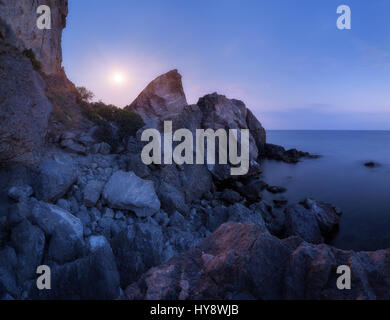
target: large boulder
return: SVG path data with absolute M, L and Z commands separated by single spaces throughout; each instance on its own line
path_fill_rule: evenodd
M 45 236 L 41 229 L 31 224 L 28 220 L 25 220 L 12 230 L 11 239 L 12 246 L 14 246 L 17 257 L 16 273 L 17 279 L 22 286 L 24 281 L 32 279 L 35 275 L 36 269 L 41 263 L 45 247 Z
M 136 282 L 127 288 L 126 292 L 128 299 L 149 299 L 153 300 L 166 299 L 231 299 L 238 298 L 246 292 L 247 297 L 255 297 L 261 299 L 276 299 L 282 295 L 283 284 L 282 279 L 284 270 L 280 267 L 288 260 L 290 249 L 278 239 L 263 231 L 260 226 L 253 224 L 238 224 L 228 223 L 223 225 L 212 235 L 200 243 L 198 247 L 175 257 L 160 267 L 151 269 Z
M 34 183 L 34 188 L 36 197 L 40 200 L 46 201 L 50 201 L 55 202 L 64 196 L 68 191 L 73 184 L 76 183 L 78 176 L 75 166 L 71 163 L 59 160 L 60 159 L 45 159 L 40 165 L 37 173 L 37 177 Z
M 285 212 L 286 218 L 286 231 L 288 235 L 295 235 L 299 236 L 306 241 L 317 244 L 321 243 L 324 241 L 315 216 L 312 211 L 308 210 L 301 205 L 297 204 L 291 206 L 287 208 Z
M 388 274 L 390 263 L 390 250 L 382 250 L 374 252 L 362 252 L 344 251 L 322 244 L 318 245 L 310 244 L 297 237 L 292 237 L 281 240 L 264 231 L 259 225 L 251 224 L 226 223 L 196 247 L 183 254 L 178 255 L 160 266 L 151 269 L 126 289 L 126 298 L 131 299 L 143 299 L 156 300 L 163 299 L 176 300 L 213 299 L 217 300 L 232 299 L 336 299 L 354 300 L 359 299 L 390 299 L 390 280 Z M 338 290 L 337 281 L 340 276 L 337 272 L 338 267 L 343 265 L 351 267 L 352 281 L 351 290 Z
M 50 204 L 40 202 L 35 205 L 32 212 L 31 220 L 37 225 L 48 235 L 53 236 L 57 232 L 62 231 L 66 233 L 70 237 L 74 239 L 75 241 L 83 239 L 83 225 L 79 218 L 76 217 L 67 211 L 57 206 Z
M 265 144 L 264 149 L 264 156 L 269 159 L 278 161 L 282 161 L 288 163 L 297 163 L 299 162 L 301 158 L 312 158 L 314 159 L 320 157 L 317 155 L 313 155 L 309 153 L 300 151 L 295 149 L 286 150 L 284 147 L 272 144 Z
M 258 157 L 262 150 L 257 147 L 263 148 L 265 141 L 265 132 L 259 121 L 254 117 L 252 113 L 248 114 L 250 112 L 242 101 L 231 99 L 231 100 L 222 95 L 218 95 L 216 92 L 205 96 L 199 99 L 198 105 L 203 115 L 202 122 L 202 128 L 207 129 L 215 129 L 213 130 L 224 129 L 226 130 L 231 129 L 250 129 L 250 139 L 249 143 L 250 157 L 251 160 L 257 160 Z
M 19 287 L 17 283 L 15 271 L 17 267 L 18 263 L 18 259 L 15 251 L 11 246 L 6 246 L 0 250 L 0 301 L 6 293 L 10 294 L 15 297 L 19 296 L 20 291 Z M 1 287 L 3 288 L 3 292 L 1 292 Z
M 367 300 L 384 299 L 388 300 L 390 297 L 390 280 L 389 276 L 390 258 L 390 250 L 381 250 L 374 252 L 361 252 L 345 251 L 325 245 L 315 245 L 304 242 L 302 242 L 291 255 L 286 267 L 285 286 L 285 299 L 334 300 Z M 351 270 L 351 290 L 339 290 L 336 285 L 337 279 L 341 275 L 336 272 L 339 266 L 348 266 Z
M 316 243 L 322 243 L 326 237 L 330 236 L 337 227 L 339 223 L 341 212 L 336 208 L 331 205 L 311 199 L 305 199 L 302 203 L 288 207 L 285 211 L 285 227 L 288 235 L 298 235 L 307 242 Z
M 105 183 L 104 181 L 94 180 L 90 180 L 87 184 L 84 189 L 84 204 L 88 207 L 94 207 L 99 199 L 103 190 Z
M 158 194 L 161 201 L 162 209 L 163 209 L 170 214 L 174 213 L 177 210 L 182 213 L 185 214 L 189 212 L 189 208 L 185 201 L 185 196 L 183 192 L 178 190 L 176 187 L 165 182 L 164 181 L 158 189 Z
M 125 287 L 134 281 L 150 268 L 158 265 L 163 262 L 163 234 L 160 227 L 151 223 L 138 223 L 140 224 L 131 225 L 115 237 L 112 241 L 112 246 L 116 259 L 121 279 L 121 285 Z
M 187 103 L 182 84 L 181 76 L 176 69 L 160 76 L 151 82 L 142 92 L 131 105 L 126 108 L 139 114 L 148 125 L 159 126 L 163 121 L 172 119 L 182 112 L 183 108 L 187 105 Z
M 51 282 L 52 286 L 51 290 L 37 291 L 36 286 L 32 286 L 29 297 L 34 299 L 71 300 L 112 300 L 117 299 L 120 295 L 120 289 L 119 276 L 114 256 L 107 240 L 101 236 L 93 236 L 88 239 L 89 251 L 88 255 L 75 261 L 61 265 L 54 266 L 51 271 L 52 278 Z
M 153 182 L 148 180 L 141 179 L 132 172 L 116 171 L 111 177 L 105 186 L 103 192 L 103 196 L 110 207 L 117 209 L 130 210 L 135 212 L 140 217 L 152 216 L 160 210 L 160 202 L 155 191 Z
M 337 208 L 329 204 L 322 202 L 317 201 L 313 199 L 308 198 L 303 201 L 302 204 L 305 208 L 313 212 L 315 216 L 322 234 L 326 235 L 332 233 L 339 223 L 342 212 Z

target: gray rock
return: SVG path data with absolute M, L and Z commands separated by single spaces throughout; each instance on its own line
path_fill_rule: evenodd
M 99 230 L 98 228 L 99 232 L 100 233 L 110 240 L 112 236 L 112 231 L 114 222 L 115 222 L 112 218 L 104 217 L 98 221 Z
M 109 155 L 111 152 L 111 147 L 108 143 L 102 142 L 100 145 L 99 152 L 104 155 Z
M 89 226 L 92 221 L 91 217 L 88 211 L 85 207 L 82 207 L 76 214 L 77 218 L 79 218 L 82 223 L 84 227 Z
M 288 235 L 295 235 L 299 236 L 306 241 L 317 244 L 323 242 L 323 238 L 315 216 L 313 212 L 304 208 L 302 205 L 297 204 L 292 206 L 288 207 L 285 212 L 286 218 L 286 231 Z
M 332 206 L 332 205 L 317 201 L 313 199 L 307 199 L 302 202 L 302 204 L 305 208 L 313 212 L 317 220 L 320 229 L 323 235 L 326 235 L 332 232 L 338 225 L 340 220 L 341 214 L 342 214 L 340 210 Z
M 115 214 L 113 210 L 109 208 L 105 208 L 104 210 L 103 217 L 104 218 L 114 219 Z
M 27 198 L 33 195 L 33 190 L 31 186 L 25 185 L 27 186 L 19 186 L 11 187 L 8 192 L 8 197 L 16 201 L 18 201 L 22 198 Z
M 285 232 L 285 215 L 284 211 L 274 208 L 269 204 L 262 200 L 261 202 L 253 204 L 250 207 L 251 210 L 259 212 L 262 216 L 268 230 L 274 235 L 279 236 L 283 236 Z
M 152 181 L 144 180 L 136 176 L 133 172 L 128 172 L 118 171 L 112 175 L 112 176 L 105 186 L 103 192 L 103 196 L 109 206 L 116 209 L 131 210 L 135 212 L 140 217 L 144 217 L 151 216 L 158 212 L 160 208 L 160 202 L 155 192 L 153 183 Z
M 73 237 L 82 240 L 83 236 L 83 225 L 81 221 L 76 217 L 67 211 L 57 206 L 41 202 L 36 204 L 32 211 L 32 216 L 31 218 L 35 224 L 39 226 L 47 235 L 52 235 L 59 230 L 67 232 Z
M 168 213 L 172 214 L 177 210 L 182 213 L 185 214 L 189 212 L 189 208 L 185 201 L 185 197 L 183 193 L 173 186 L 165 182 L 164 181 L 158 189 L 158 195 L 161 202 L 162 209 L 163 209 Z
M 128 227 L 113 239 L 112 244 L 113 251 L 115 255 L 120 275 L 121 285 L 124 287 L 136 280 L 140 275 L 150 268 L 161 263 L 163 259 L 163 234 L 160 227 L 149 223 L 140 223 Z
M 169 221 L 169 217 L 167 213 L 163 211 L 159 211 L 154 217 L 157 223 L 165 227 L 166 226 L 168 225 Z
M 96 141 L 92 136 L 87 134 L 88 135 L 84 135 L 79 138 L 78 139 L 77 141 L 85 146 L 89 146 L 94 144 Z
M 29 295 L 31 299 L 54 300 L 113 300 L 118 298 L 120 294 L 120 289 L 119 276 L 114 257 L 110 245 L 104 237 L 99 237 L 93 236 L 88 239 L 90 254 L 73 262 L 58 266 L 52 267 L 52 289 L 48 290 L 38 291 L 34 285 Z
M 70 209 L 70 205 L 68 201 L 64 199 L 59 199 L 61 200 L 58 200 L 56 205 L 67 211 L 68 211 L 72 210 Z
M 12 246 L 14 247 L 17 255 L 17 279 L 20 284 L 24 284 L 24 281 L 31 279 L 35 276 L 36 268 L 41 265 L 45 244 L 45 236 L 41 229 L 31 224 L 28 220 L 25 220 L 12 230 L 11 239 Z
M 248 128 L 249 128 L 250 132 L 254 139 L 259 152 L 259 156 L 263 156 L 266 140 L 266 132 L 259 121 L 258 120 L 248 108 L 247 111 L 247 116 L 246 120 Z
M 148 167 L 143 163 L 141 158 L 140 156 L 140 152 L 135 152 L 137 153 L 133 153 L 129 154 L 127 164 L 127 169 L 128 171 L 132 171 L 138 176 L 141 178 L 146 178 L 150 176 L 150 171 Z
M 233 299 L 241 296 L 244 291 L 246 297 L 263 300 L 273 299 L 308 300 L 326 300 L 389 299 L 390 295 L 388 274 L 390 259 L 390 250 L 381 250 L 374 252 L 362 252 L 344 251 L 322 244 L 318 245 L 310 244 L 297 237 L 293 237 L 281 240 L 264 231 L 259 225 L 249 224 L 227 223 L 203 241 L 196 248 L 174 257 L 165 263 L 148 271 L 126 289 L 126 297 L 131 300 L 147 299 L 154 300 L 166 299 L 199 300 L 215 300 Z M 342 265 L 350 266 L 352 274 L 352 290 L 339 290 L 336 285 L 338 275 L 335 270 Z
M 229 204 L 235 204 L 239 202 L 240 202 L 241 198 L 240 194 L 230 189 L 225 189 L 222 194 L 220 198 Z
M 233 99 L 231 100 L 222 95 L 218 95 L 217 93 L 213 93 L 200 98 L 197 104 L 202 112 L 203 113 L 202 126 L 204 128 L 208 128 L 216 130 L 219 129 L 250 129 L 250 144 L 249 148 L 250 152 L 250 160 L 257 160 L 259 153 L 258 145 L 260 146 L 265 143 L 265 133 L 261 125 L 258 121 L 254 124 L 256 119 L 253 115 L 249 116 L 251 128 L 248 127 L 247 119 L 248 115 L 248 110 L 243 102 L 238 100 Z M 258 140 L 256 142 L 255 135 Z M 262 136 L 262 129 L 264 136 Z
M 67 150 L 67 151 L 82 155 L 86 155 L 87 151 L 86 147 L 78 143 L 71 139 L 66 139 L 61 141 L 61 147 Z
M 43 72 L 52 75 L 62 72 L 62 51 L 61 47 L 62 31 L 66 23 L 66 18 L 68 11 L 68 5 L 66 1 L 56 0 L 49 0 L 44 3 L 51 8 L 52 24 L 50 34 L 46 34 L 38 30 L 36 26 L 37 16 L 37 8 L 40 3 L 27 0 L 17 1 L 3 1 L 2 9 L 0 12 L 0 19 L 4 21 L 8 24 L 15 35 L 16 41 L 15 45 L 19 50 L 30 49 L 34 52 L 36 59 L 41 62 L 41 67 Z M 14 73 L 22 78 L 23 74 Z M 32 118 L 30 125 L 35 123 Z
M 268 191 L 271 193 L 275 194 L 282 193 L 286 192 L 286 188 L 277 186 L 268 186 L 267 188 L 267 192 Z
M 266 225 L 262 216 L 260 212 L 249 209 L 241 204 L 237 204 L 233 205 L 228 208 L 229 221 L 233 222 L 246 223 L 253 223 L 259 225 L 263 231 L 264 232 L 268 232 Z
M 100 211 L 96 208 L 91 208 L 89 211 L 90 216 L 92 221 L 97 221 L 101 219 L 102 215 Z
M 238 224 L 228 223 L 223 225 L 212 235 L 200 243 L 197 248 L 190 250 L 184 254 L 178 255 L 159 267 L 151 269 L 136 282 L 126 289 L 126 296 L 130 299 L 190 299 L 226 299 L 232 293 L 247 292 L 257 299 L 278 299 L 283 293 L 283 279 L 284 271 L 281 266 L 288 260 L 291 250 L 278 239 L 263 231 L 260 226 L 253 224 Z
M 106 182 L 95 180 L 93 180 L 89 182 L 88 183 L 84 189 L 84 203 L 87 207 L 91 207 L 95 206 L 100 197 L 104 187 L 105 183 Z
M 62 264 L 73 261 L 82 256 L 85 251 L 85 245 L 82 237 L 77 234 L 70 232 L 66 229 L 56 228 L 54 232 L 51 237 L 48 249 L 48 259 L 56 262 Z
M 3 286 L 4 290 L 3 295 L 7 292 L 10 293 L 15 297 L 19 295 L 20 288 L 19 290 L 16 280 L 16 276 L 15 271 L 17 267 L 18 259 L 17 261 L 17 256 L 15 250 L 11 247 L 7 246 L 0 250 L 0 287 Z
M 32 212 L 33 207 L 34 207 L 37 202 L 37 200 L 33 198 L 21 198 L 19 202 L 12 205 L 8 208 L 8 213 L 7 218 L 8 224 L 12 227 L 16 226 L 24 220 L 30 217 Z
M 302 242 L 291 255 L 286 266 L 285 287 L 285 299 L 330 300 L 376 300 L 389 299 L 390 295 L 390 282 L 388 277 L 390 250 L 379 250 L 375 252 L 362 252 L 344 251 L 325 245 L 315 245 L 304 242 Z M 339 275 L 335 272 L 340 265 L 345 265 L 351 267 L 352 281 L 351 290 L 339 290 L 335 284 Z
M 131 105 L 126 108 L 139 114 L 147 124 L 154 126 L 159 126 L 163 121 L 171 119 L 180 114 L 183 109 L 187 104 L 182 84 L 181 77 L 177 70 L 173 70 L 160 76 L 154 80 L 148 85 Z
M 286 216 L 286 230 L 288 235 L 300 235 L 305 241 L 313 243 L 319 243 L 323 242 L 323 237 L 329 236 L 339 223 L 341 212 L 331 205 L 317 201 L 313 199 L 306 199 L 301 203 L 287 208 L 285 212 Z
M 206 225 L 207 229 L 213 232 L 218 228 L 224 223 L 228 221 L 229 215 L 227 207 L 223 206 L 219 206 L 212 209 L 207 209 L 206 212 Z
M 123 212 L 121 211 L 117 211 L 115 214 L 115 219 L 118 220 L 126 220 L 126 218 Z
M 36 196 L 39 200 L 48 201 L 56 201 L 65 195 L 73 184 L 76 183 L 78 176 L 77 171 L 73 165 L 68 163 L 62 162 L 57 160 L 45 159 L 41 164 L 38 171 L 38 175 L 34 185 L 34 188 Z
M 253 178 L 251 177 L 245 184 L 238 188 L 237 189 L 238 192 L 249 201 L 252 202 L 257 202 L 261 200 L 262 198 L 262 192 L 267 186 L 268 185 L 257 177 Z

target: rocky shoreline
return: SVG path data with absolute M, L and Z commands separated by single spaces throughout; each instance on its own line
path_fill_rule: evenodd
M 49 42 L 54 45 L 41 54 L 53 54 L 49 65 L 44 65 L 42 70 L 34 70 L 32 62 L 21 51 L 35 48 L 29 37 L 14 31 L 25 22 L 12 16 L 22 6 L 29 6 L 29 1 L 4 1 L 9 16 L 0 15 L 0 43 L 1 115 L 0 149 L 2 153 L 0 175 L 0 299 L 390 299 L 390 250 L 371 252 L 354 252 L 337 249 L 325 244 L 339 224 L 341 211 L 331 205 L 308 198 L 297 204 L 288 204 L 283 197 L 271 204 L 262 199 L 264 191 L 279 194 L 285 191 L 283 187 L 267 185 L 262 178 L 261 160 L 265 158 L 292 163 L 314 155 L 267 144 L 265 129 L 243 102 L 214 93 L 201 97 L 196 105 L 188 105 L 178 70 L 173 70 L 153 80 L 127 109 L 141 115 L 145 125 L 136 135 L 128 135 L 110 144 L 106 139 L 104 128 L 116 133 L 122 129 L 114 120 L 94 114 L 96 122 L 86 115 L 85 105 L 73 84 L 67 79 L 61 67 L 60 37 L 64 23 L 56 27 Z M 139 136 L 144 128 L 158 128 L 167 119 L 172 121 L 175 129 L 250 129 L 250 169 L 247 176 L 230 177 L 230 165 L 144 165 L 140 156 L 143 145 Z M 340 264 L 350 266 L 352 274 L 352 290 L 337 290 L 337 268 Z M 52 290 L 38 290 L 36 268 L 41 265 L 51 266 Z M 67 0 L 48 0 L 50 4 L 66 19 Z

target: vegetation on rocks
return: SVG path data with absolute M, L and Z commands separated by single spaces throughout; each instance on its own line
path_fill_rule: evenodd
M 34 51 L 31 49 L 27 49 L 23 51 L 23 54 L 28 58 L 29 58 L 32 64 L 34 69 L 37 71 L 41 71 L 42 67 L 41 62 L 37 60 Z
M 83 87 L 78 88 L 79 96 L 79 103 L 88 119 L 100 127 L 95 133 L 95 138 L 100 141 L 108 143 L 113 146 L 117 146 L 127 138 L 136 135 L 137 131 L 145 125 L 140 115 L 131 111 L 117 107 L 113 105 L 108 105 L 100 101 L 98 102 L 90 102 L 94 95 L 90 91 Z

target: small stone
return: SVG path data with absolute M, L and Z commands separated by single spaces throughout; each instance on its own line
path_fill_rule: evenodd
M 283 193 L 287 191 L 286 188 L 278 186 L 268 186 L 267 189 L 267 191 L 274 194 Z
M 68 201 L 64 199 L 59 199 L 57 202 L 57 206 L 58 206 L 67 211 L 71 211 L 70 205 Z
M 103 216 L 103 218 L 115 219 L 114 218 L 115 215 L 113 210 L 109 208 L 105 208 Z
M 125 216 L 122 211 L 117 211 L 115 215 L 115 219 L 118 220 L 125 220 Z
M 18 201 L 23 198 L 27 198 L 33 195 L 33 190 L 31 186 L 25 185 L 27 186 L 11 187 L 8 193 L 8 197 L 12 199 L 13 200 Z
M 111 152 L 111 146 L 108 144 L 104 142 L 100 144 L 100 147 L 99 152 L 104 155 L 109 155 Z
M 364 165 L 365 167 L 372 168 L 378 167 L 381 166 L 377 163 L 372 161 L 368 162 L 367 161 Z

